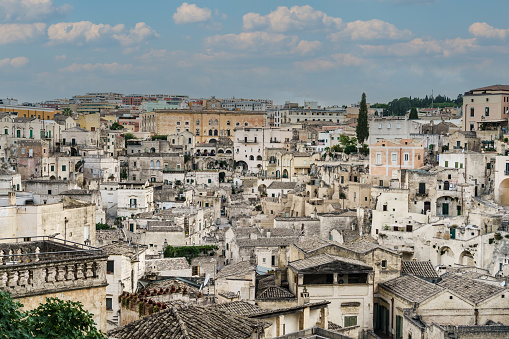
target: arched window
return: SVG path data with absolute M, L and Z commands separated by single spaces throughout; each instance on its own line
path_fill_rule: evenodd
M 249 158 L 249 160 L 254 160 L 254 156 L 252 154 Z
M 214 122 L 214 126 L 218 126 L 218 119 L 215 119 Z
M 214 136 L 218 136 L 218 130 L 214 130 Z
M 150 168 L 153 169 L 154 167 L 154 162 L 152 159 L 150 162 Z
M 196 121 L 196 126 L 199 126 L 200 125 L 200 121 L 198 118 Z
M 209 121 L 209 126 L 211 126 L 213 122 L 213 121 L 211 118 Z
M 231 122 L 230 124 L 230 120 L 227 120 L 227 126 L 230 126 Z
M 209 130 L 209 136 L 212 136 L 213 134 L 213 130 L 211 130 L 213 129 Z
M 257 156 L 257 161 L 262 161 L 262 156 L 258 155 L 260 156 Z
M 248 126 L 248 122 L 246 122 L 245 121 L 244 126 Z
M 156 169 L 160 169 L 160 162 L 158 159 L 156 162 Z

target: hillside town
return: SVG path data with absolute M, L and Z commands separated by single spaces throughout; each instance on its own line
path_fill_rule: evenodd
M 317 101 L 275 103 L 269 99 L 235 98 L 193 98 L 186 95 L 154 94 L 88 93 L 35 103 L 22 103 L 14 98 L 0 98 L 0 291 L 6 292 L 26 310 L 35 309 L 49 297 L 80 302 L 107 338 L 265 338 L 398 339 L 509 338 L 509 85 L 494 85 L 464 90 L 461 104 L 410 107 L 401 115 L 394 115 L 381 105 L 372 105 L 362 92 L 347 105 L 323 106 Z

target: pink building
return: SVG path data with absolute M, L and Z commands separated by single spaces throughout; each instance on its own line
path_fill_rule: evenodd
M 425 153 L 424 144 L 424 140 L 417 139 L 388 140 L 384 139 L 370 145 L 370 175 L 375 176 L 392 176 L 393 170 L 400 169 L 416 169 L 421 168 L 424 164 L 424 157 Z

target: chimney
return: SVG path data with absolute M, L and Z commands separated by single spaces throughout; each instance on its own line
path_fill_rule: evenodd
M 266 232 L 266 237 L 269 238 L 271 237 L 271 232 L 269 231 Z
M 16 192 L 8 192 L 8 206 L 16 206 Z

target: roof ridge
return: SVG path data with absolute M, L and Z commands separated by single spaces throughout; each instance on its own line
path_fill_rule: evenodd
M 182 332 L 182 335 L 185 337 L 183 338 L 187 338 L 191 339 L 191 337 L 188 331 L 187 326 L 179 313 L 179 309 L 176 306 L 172 305 L 171 308 L 172 312 L 177 319 L 177 320 Z

